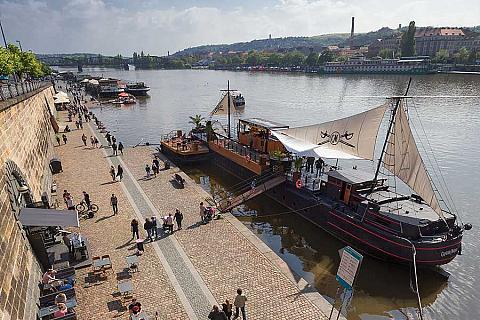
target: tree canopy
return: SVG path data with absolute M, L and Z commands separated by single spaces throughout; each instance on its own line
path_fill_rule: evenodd
M 415 21 L 411 21 L 409 25 L 408 30 L 402 34 L 401 43 L 401 55 L 404 57 L 410 56 L 414 56 L 415 54 L 415 31 L 416 33 Z
M 32 52 L 23 52 L 16 46 L 12 44 L 8 44 L 7 48 L 0 47 L 0 75 L 7 76 L 16 75 L 20 78 L 24 76 L 37 78 L 51 73 L 51 69 L 47 66 L 40 62 Z

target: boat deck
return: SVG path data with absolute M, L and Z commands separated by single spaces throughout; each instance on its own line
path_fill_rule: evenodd
M 209 148 L 198 140 L 185 139 L 181 138 L 172 138 L 165 140 L 161 141 L 162 146 L 167 148 L 173 152 L 179 155 L 198 155 L 205 154 L 209 153 Z

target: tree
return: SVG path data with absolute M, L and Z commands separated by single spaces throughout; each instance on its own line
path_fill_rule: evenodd
M 436 63 L 447 63 L 449 57 L 449 53 L 447 49 L 440 49 L 436 54 L 434 58 L 433 57 L 433 62 Z
M 305 55 L 299 51 L 295 51 L 297 50 L 290 52 L 286 53 L 283 57 L 283 65 L 288 66 L 300 66 L 304 63 L 305 59 Z
M 318 60 L 318 64 L 321 65 L 325 64 L 326 62 L 330 62 L 335 60 L 335 53 L 327 49 L 328 50 L 324 50 L 320 55 Z
M 246 62 L 248 65 L 255 66 L 259 64 L 260 60 L 260 56 L 257 51 L 251 50 L 253 51 L 248 52 L 247 59 L 246 57 Z
M 454 54 L 455 63 L 462 64 L 464 64 L 468 62 L 468 59 L 470 54 L 467 48 L 463 47 L 458 50 L 458 52 Z
M 319 56 L 318 53 L 315 52 L 311 52 L 307 57 L 305 60 L 305 64 L 309 66 L 315 66 L 317 64 Z
M 401 54 L 403 57 L 414 56 L 415 54 L 415 31 L 416 33 L 415 21 L 411 21 L 409 25 L 408 30 L 402 34 L 401 43 L 400 45 L 401 49 Z
M 394 58 L 393 57 L 393 50 L 388 49 L 384 48 L 382 49 L 381 49 L 378 55 L 379 56 L 384 59 Z
M 270 66 L 280 66 L 282 59 L 283 58 L 281 54 L 277 53 L 274 53 L 270 54 L 267 60 L 267 64 Z
M 201 126 L 202 121 L 204 121 L 204 119 L 201 115 L 197 114 L 197 115 L 188 117 L 190 118 L 190 119 L 189 123 L 193 124 L 195 127 L 195 129 L 199 129 Z
M 14 73 L 14 66 L 13 62 L 10 58 L 10 55 L 8 50 L 2 47 L 0 47 L 0 75 L 7 76 L 8 76 Z

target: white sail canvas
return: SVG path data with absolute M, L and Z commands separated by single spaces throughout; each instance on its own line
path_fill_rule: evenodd
M 228 113 L 228 100 L 229 94 L 225 93 L 222 98 L 214 109 L 210 114 L 210 116 L 217 115 L 227 115 Z M 231 113 L 235 113 L 239 112 L 235 106 L 234 100 L 232 95 L 230 95 L 230 111 Z
M 416 192 L 420 196 L 424 199 L 425 202 L 443 218 L 443 214 L 429 178 L 426 168 L 416 145 L 414 137 L 411 131 L 408 119 L 405 111 L 402 105 L 400 105 L 395 116 L 395 121 L 393 130 L 389 137 L 387 148 L 384 157 L 384 167 L 394 174 Z
M 289 151 L 294 152 L 300 155 L 307 155 L 318 156 L 327 158 L 350 159 L 366 159 L 373 160 L 376 139 L 379 128 L 388 104 L 385 104 L 376 108 L 349 117 L 320 124 L 286 129 L 286 130 L 277 131 L 273 133 L 285 146 Z

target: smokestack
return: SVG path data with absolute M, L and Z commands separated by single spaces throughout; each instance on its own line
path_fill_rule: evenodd
M 351 20 L 351 33 L 350 37 L 353 38 L 354 34 L 354 29 L 355 17 L 352 17 Z
M 402 27 L 401 23 L 400 25 L 399 23 L 398 30 L 400 31 Z

